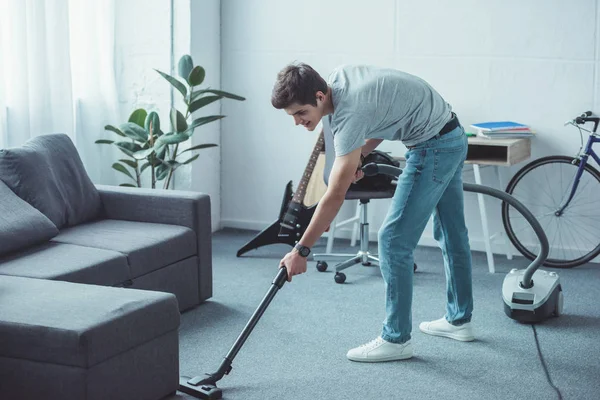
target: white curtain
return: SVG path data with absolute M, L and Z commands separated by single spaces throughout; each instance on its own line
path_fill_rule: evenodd
M 95 183 L 116 184 L 116 171 L 112 170 L 107 160 L 116 160 L 118 152 L 110 146 L 94 144 L 95 140 L 103 137 L 105 124 L 117 124 L 118 108 L 115 80 L 114 47 L 114 0 L 83 1 L 79 0 L 0 0 L 0 148 L 19 146 L 32 137 L 49 133 L 66 133 L 74 141 L 88 173 Z

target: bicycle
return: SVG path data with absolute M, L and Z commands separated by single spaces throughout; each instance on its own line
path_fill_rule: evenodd
M 590 156 L 600 165 L 600 158 L 593 149 L 594 143 L 600 142 L 600 137 L 597 133 L 600 118 L 588 111 L 573 119 L 566 122 L 565 126 L 572 125 L 578 128 L 581 136 L 581 147 L 575 157 L 556 155 L 536 159 L 525 166 L 514 175 L 507 186 L 506 191 L 529 208 L 542 225 L 550 243 L 550 252 L 544 266 L 558 268 L 572 268 L 589 262 L 600 254 L 600 207 L 596 205 L 600 200 L 600 172 L 587 162 Z M 540 250 L 534 232 L 521 215 L 504 201 L 502 207 L 502 220 L 508 238 L 518 251 L 530 260 L 534 259 Z M 582 130 L 588 132 L 589 136 L 584 151 Z M 590 121 L 595 125 L 591 131 L 582 127 Z

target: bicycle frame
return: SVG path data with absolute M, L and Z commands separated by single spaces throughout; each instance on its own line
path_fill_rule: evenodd
M 592 148 L 594 143 L 600 142 L 600 137 L 596 136 L 596 131 L 597 125 L 596 123 L 594 130 L 590 135 L 584 152 L 580 159 L 578 170 L 575 176 L 574 182 L 569 196 L 567 200 L 555 213 L 556 216 L 561 216 L 564 210 L 569 204 L 573 198 L 577 190 L 580 180 L 590 155 L 600 165 L 600 158 Z

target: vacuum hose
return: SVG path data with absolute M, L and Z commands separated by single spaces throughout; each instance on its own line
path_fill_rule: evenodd
M 522 214 L 532 227 L 540 242 L 541 248 L 539 253 L 535 260 L 527 267 L 523 276 L 523 281 L 519 284 L 524 288 L 530 288 L 533 286 L 532 277 L 535 272 L 547 259 L 549 252 L 549 242 L 539 222 L 531 212 L 520 202 L 512 196 L 505 192 L 483 185 L 467 183 L 463 183 L 463 191 L 485 194 L 499 199 L 509 204 Z M 362 168 L 365 176 L 372 176 L 380 173 L 392 176 L 397 177 L 402 173 L 402 169 L 388 165 L 371 163 L 366 165 Z

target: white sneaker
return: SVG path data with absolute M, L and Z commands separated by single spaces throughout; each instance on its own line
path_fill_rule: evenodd
M 380 337 L 368 343 L 352 349 L 348 351 L 347 356 L 349 360 L 361 362 L 380 362 L 408 359 L 413 356 L 413 348 L 410 340 L 401 344 L 392 343 L 387 341 Z
M 461 341 L 473 341 L 474 339 L 472 324 L 470 322 L 459 326 L 455 326 L 451 324 L 444 318 L 429 322 L 423 322 L 419 325 L 419 329 L 423 332 L 430 335 L 446 337 Z

